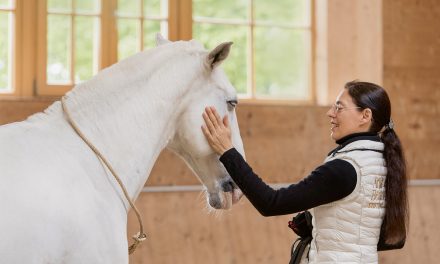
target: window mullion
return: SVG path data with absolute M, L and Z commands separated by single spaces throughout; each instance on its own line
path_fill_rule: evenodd
M 309 100 L 314 103 L 317 103 L 316 89 L 314 89 L 315 85 L 315 68 L 316 70 L 315 62 L 316 56 L 315 49 L 316 51 L 315 30 L 316 26 L 315 25 L 315 15 L 316 17 L 315 8 L 315 0 L 311 0 L 310 9 L 311 13 L 310 20 L 309 41 L 310 39 L 309 60 L 310 62 L 308 66 L 309 66 L 309 88 L 308 86 L 309 92 L 308 91 L 309 96 Z
M 22 43 L 21 50 L 21 56 L 17 60 L 17 78 L 19 79 L 16 83 L 19 92 L 18 96 L 29 97 L 33 96 L 35 92 L 34 87 L 35 87 L 37 63 L 36 47 L 35 43 L 37 43 L 37 22 L 38 18 L 37 13 L 37 1 L 17 0 L 16 2 L 18 11 L 17 16 L 17 21 L 20 21 L 20 25 L 17 24 L 17 33 Z
M 117 5 L 117 0 L 101 0 L 101 10 L 100 33 L 100 50 L 99 69 L 105 68 L 113 64 L 117 61 L 117 46 L 116 23 L 116 18 L 115 14 Z
M 46 1 L 38 1 L 38 30 L 37 39 L 38 43 L 37 48 L 37 89 L 36 93 L 39 95 L 44 94 L 47 89 L 46 78 L 46 74 L 47 48 L 47 5 Z
M 70 16 L 70 26 L 71 30 L 70 35 L 70 63 L 70 81 L 73 87 L 75 84 L 75 77 L 74 79 L 75 71 L 75 24 L 75 9 L 74 2 L 76 1 L 72 1 L 72 10 L 73 12 Z
M 139 28 L 140 32 L 139 31 L 140 39 L 140 45 L 139 50 L 142 51 L 144 46 L 144 2 L 141 0 L 140 1 L 140 12 L 141 12 L 139 20 L 140 26 Z
M 254 52 L 254 18 L 254 0 L 249 0 L 249 4 L 250 8 L 249 13 L 249 26 L 248 30 L 249 37 L 248 52 L 249 56 L 248 63 L 249 63 L 248 72 L 249 79 L 248 80 L 248 87 L 247 89 L 250 94 L 251 99 L 255 99 L 256 97 L 255 73 L 255 68 L 254 61 L 255 63 Z M 249 88 L 250 86 L 250 90 L 249 92 Z
M 11 22 L 12 27 L 10 30 L 10 36 L 8 37 L 10 45 L 8 53 L 13 53 L 8 64 L 12 65 L 10 74 L 11 74 L 10 78 L 11 83 L 12 95 L 19 96 L 22 94 L 22 87 L 21 71 L 22 55 L 23 43 L 22 39 L 23 35 L 21 34 L 23 26 L 22 15 L 23 13 L 21 4 L 18 0 L 15 4 L 14 10 L 11 12 L 13 21 Z
M 179 39 L 179 34 L 178 30 L 179 20 L 179 9 L 180 11 L 179 4 L 179 0 L 168 0 L 168 39 L 172 41 L 180 40 Z
M 168 0 L 168 13 L 169 11 L 168 20 L 168 36 L 169 40 L 175 41 L 180 40 L 188 40 L 192 38 L 192 0 Z
M 138 33 L 140 37 L 139 46 L 138 48 L 140 52 L 141 50 L 142 52 L 144 45 L 143 23 L 144 25 L 143 21 L 143 17 L 142 14 L 138 20 L 139 26 L 139 31 Z
M 192 17 L 192 0 L 182 0 L 178 2 L 180 3 L 179 10 L 179 24 L 178 22 L 179 28 L 179 40 L 188 40 L 192 39 L 192 22 L 193 24 Z

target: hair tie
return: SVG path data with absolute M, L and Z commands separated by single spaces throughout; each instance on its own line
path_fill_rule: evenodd
M 394 123 L 392 119 L 390 117 L 390 120 L 388 124 L 386 126 L 389 130 L 393 130 L 394 126 Z
M 390 131 L 394 129 L 394 123 L 390 117 L 390 122 L 389 120 L 388 124 L 384 125 L 378 133 L 378 134 L 381 138 L 383 134 L 386 130 Z

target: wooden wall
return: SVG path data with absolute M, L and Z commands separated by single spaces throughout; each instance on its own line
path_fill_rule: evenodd
M 147 193 L 141 195 L 137 203 L 144 216 L 145 226 L 149 238 L 130 259 L 132 264 L 152 263 L 157 264 L 182 263 L 201 264 L 231 264 L 240 263 L 247 264 L 288 263 L 290 246 L 295 237 L 294 233 L 286 225 L 291 216 L 281 216 L 265 218 L 258 214 L 247 200 L 242 201 L 231 210 L 219 214 L 209 213 L 205 210 L 204 199 L 197 193 Z M 411 223 L 408 240 L 403 250 L 384 252 L 379 254 L 381 264 L 406 264 L 419 263 L 430 264 L 438 263 L 438 245 L 440 245 L 440 232 L 437 226 L 439 214 L 437 208 L 440 208 L 440 187 L 411 187 L 409 192 L 410 196 L 410 215 Z M 131 213 L 130 217 L 129 234 L 134 234 L 139 230 L 135 218 Z
M 265 218 L 259 215 L 245 198 L 229 212 L 208 212 L 204 196 L 196 192 L 181 192 L 177 193 L 142 193 L 136 203 L 142 212 L 149 238 L 131 258 L 131 263 L 217 263 L 221 264 L 244 263 L 287 263 L 290 244 L 295 237 L 287 227 L 288 216 Z M 405 147 L 410 179 L 440 179 L 440 164 L 437 160 L 440 155 L 440 123 L 439 119 L 440 81 L 438 77 L 440 70 L 440 32 L 437 27 L 440 23 L 440 6 L 436 0 L 384 0 L 382 4 L 383 38 L 383 82 L 392 99 L 394 118 L 397 130 Z M 239 105 L 238 116 L 248 160 L 254 169 L 268 182 L 295 182 L 321 163 L 327 153 L 334 145 L 329 136 L 329 124 L 325 114 L 327 108 L 318 106 L 269 106 Z M 440 240 L 440 230 L 436 225 L 440 216 L 440 186 L 427 187 L 410 187 L 411 226 L 407 244 L 404 249 L 380 254 L 381 263 L 437 263 Z M 196 179 L 181 160 L 165 150 L 159 158 L 147 183 L 148 186 L 198 184 Z M 22 119 L 32 113 L 42 110 L 51 103 L 50 99 L 0 100 L 0 124 Z M 130 235 L 137 231 L 137 223 L 130 213 L 128 231 Z
M 438 28 L 440 24 L 440 6 L 439 1 L 433 0 L 418 1 L 414 0 L 385 0 L 384 5 L 384 52 L 384 84 L 393 100 L 393 116 L 403 142 L 408 146 L 406 150 L 410 173 L 413 177 L 422 178 L 440 178 L 440 164 L 438 160 L 440 152 L 440 121 L 439 117 L 440 111 L 440 32 Z

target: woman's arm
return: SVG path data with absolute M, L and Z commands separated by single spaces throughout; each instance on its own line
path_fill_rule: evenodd
M 299 212 L 308 209 L 324 204 L 336 201 L 345 197 L 353 191 L 356 185 L 357 179 L 355 168 L 349 162 L 338 159 L 325 163 L 317 168 L 308 176 L 299 182 L 278 190 L 275 190 L 262 181 L 253 171 L 238 151 L 233 148 L 225 152 L 220 158 L 221 161 L 233 179 L 257 210 L 264 216 L 270 216 L 287 214 Z

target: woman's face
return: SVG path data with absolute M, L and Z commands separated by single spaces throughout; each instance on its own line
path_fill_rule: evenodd
M 347 89 L 343 89 L 338 96 L 335 103 L 327 112 L 327 116 L 330 117 L 331 129 L 331 135 L 332 139 L 336 141 L 348 135 L 355 133 L 364 132 L 368 132 L 371 122 L 371 109 L 366 109 L 362 110 L 354 104 L 352 98 L 348 93 Z

